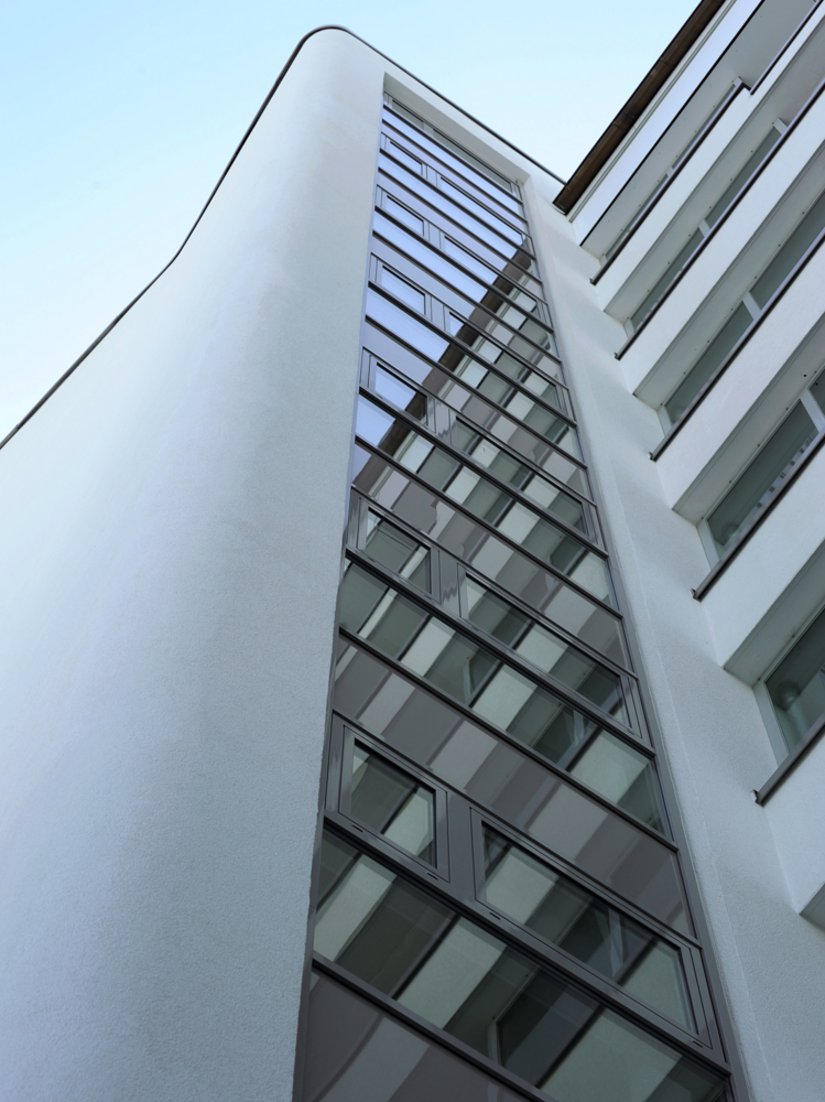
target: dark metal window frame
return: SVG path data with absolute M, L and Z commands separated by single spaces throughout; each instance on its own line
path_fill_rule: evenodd
M 564 771 L 574 766 L 602 731 L 614 736 L 650 761 L 654 757 L 649 738 L 643 730 L 633 731 L 571 688 L 549 674 L 543 674 L 494 637 L 489 635 L 461 616 L 457 609 L 454 615 L 430 594 L 425 594 L 400 576 L 391 574 L 371 558 L 354 548 L 347 547 L 343 564 L 345 570 L 349 562 L 374 577 L 389 590 L 422 610 L 426 616 L 445 626 L 459 638 L 493 657 L 502 667 L 512 670 L 538 689 L 552 697 L 563 707 L 567 707 L 594 728 L 582 741 L 571 746 L 562 759 L 560 766 Z M 496 666 L 483 683 L 472 691 L 473 703 L 488 689 L 491 677 L 500 671 Z M 478 716 L 471 703 L 465 703 L 445 691 L 446 698 L 465 706 L 472 716 Z M 398 659 L 375 648 L 388 661 L 398 665 L 401 670 L 408 670 Z M 427 624 L 425 619 L 405 646 L 407 651 Z M 342 626 L 342 630 L 370 645 L 370 639 Z M 660 817 L 665 820 L 661 796 L 657 793 Z M 419 679 L 426 686 L 431 684 L 423 676 Z
M 381 401 L 388 402 L 375 387 L 374 374 L 378 369 L 398 380 L 401 385 L 417 393 L 427 402 L 428 410 L 426 426 L 440 439 L 441 426 L 448 420 L 465 425 L 553 484 L 561 491 L 594 509 L 594 521 L 597 527 L 596 506 L 591 496 L 574 489 L 544 469 L 531 457 L 520 452 L 511 444 L 490 433 L 488 428 L 471 419 L 464 411 L 453 406 L 438 395 L 407 375 L 402 369 L 390 363 L 388 359 L 370 351 L 365 345 L 362 352 L 361 386 Z M 511 423 L 520 431 L 529 433 L 536 439 L 537 445 L 553 452 L 569 463 L 586 479 L 587 468 L 557 445 L 543 437 L 469 385 L 456 378 L 451 378 L 446 371 L 433 365 L 457 386 L 461 386 L 481 404 L 486 405 L 495 416 Z
M 485 480 L 493 484 L 536 514 L 538 519 L 550 523 L 585 544 L 589 549 L 606 558 L 606 551 L 600 539 L 594 504 L 572 491 L 559 485 L 555 480 L 526 461 L 470 422 L 456 417 L 459 423 L 466 423 L 471 430 L 528 471 L 531 476 L 540 480 L 580 506 L 589 531 L 581 531 L 556 516 L 525 494 L 520 487 L 506 481 L 471 455 L 457 448 L 448 436 L 440 435 L 432 423 L 415 420 L 410 414 L 394 405 L 386 398 L 362 383 L 359 389 L 359 394 L 405 425 L 408 429 L 427 441 L 435 448 L 444 451 L 461 465 L 469 468 Z M 372 446 L 407 471 L 407 469 L 377 445 Z M 370 443 L 361 438 L 363 443 Z
M 366 496 L 359 490 L 353 487 L 350 499 L 350 515 L 348 527 L 348 541 L 351 547 L 372 559 L 365 547 L 366 519 L 362 514 L 373 513 L 401 531 L 410 538 L 427 548 L 431 556 L 431 580 L 429 594 L 449 611 L 455 604 L 459 572 L 465 574 L 524 612 L 539 624 L 543 625 L 566 644 L 618 676 L 627 678 L 630 685 L 638 685 L 638 677 L 630 668 L 617 662 L 580 639 L 568 629 L 541 613 L 497 582 L 442 548 L 436 540 L 419 532 L 402 518 L 396 516 L 384 506 Z M 613 611 L 618 636 L 625 651 L 621 616 Z
M 506 302 L 513 302 L 513 295 L 523 295 L 535 302 L 535 309 L 530 311 L 528 316 L 536 318 L 548 328 L 553 329 L 547 304 L 533 287 L 529 289 L 509 276 L 504 269 L 495 267 L 490 261 L 479 256 L 450 236 L 450 234 L 408 207 L 405 202 L 383 187 L 377 187 L 375 211 L 390 224 L 414 239 L 457 272 L 488 288 L 488 293 Z M 485 268 L 487 273 L 483 276 L 458 260 L 456 256 L 444 250 L 443 238 L 457 246 L 479 265 Z M 422 222 L 423 232 L 419 234 L 399 218 L 392 208 L 387 206 L 387 200 L 404 209 L 417 221 Z M 384 228 L 373 223 L 373 236 L 386 242 L 403 252 L 404 248 L 388 238 Z M 537 279 L 522 269 L 518 269 L 525 279 L 538 286 Z
M 570 412 L 569 393 L 565 384 L 554 378 L 546 375 L 515 352 L 497 343 L 494 338 L 486 336 L 466 319 L 466 326 L 477 334 L 477 338 L 488 342 L 523 365 L 525 371 L 533 372 L 556 390 L 564 403 L 564 407 L 553 406 L 544 398 L 525 387 L 520 381 L 505 373 L 494 363 L 481 359 L 476 350 L 463 339 L 459 333 L 452 333 L 447 329 L 439 327 L 432 314 L 420 313 L 392 295 L 386 288 L 370 280 L 368 288 L 422 325 L 446 343 L 454 345 L 464 355 L 551 414 L 567 422 L 575 432 L 576 424 Z M 387 330 L 392 338 L 408 347 L 426 359 L 432 359 L 411 345 L 404 335 Z M 429 294 L 428 299 L 444 318 L 448 312 L 456 313 Z M 380 320 L 371 316 L 367 307 L 367 319 L 382 330 L 387 328 Z
M 468 897 L 452 891 L 449 882 L 421 881 L 413 869 L 395 854 L 370 845 L 371 838 L 354 836 L 327 817 L 325 829 L 364 856 L 389 870 L 393 875 L 423 894 L 434 898 L 458 920 L 463 919 L 501 941 L 505 947 L 523 956 L 563 984 L 595 1002 L 594 1017 L 606 1008 L 644 1032 L 723 1078 L 729 1071 L 719 1048 L 701 1040 L 648 1008 L 562 950 L 530 936 L 477 901 L 474 894 Z M 406 1020 L 407 1014 L 436 1037 L 451 1036 L 335 962 L 313 951 L 313 962 L 324 965 L 337 977 L 347 977 L 357 991 L 363 984 L 383 1000 L 390 1000 L 399 1008 L 401 1020 Z M 539 1091 L 537 1097 L 547 1102 L 548 1094 Z M 486 1061 L 492 1058 L 472 1049 Z M 507 1075 L 511 1075 L 503 1065 L 496 1065 Z M 463 1051 L 465 1044 L 453 1038 Z M 514 1082 L 524 1082 L 514 1075 Z
M 641 1014 L 645 1022 L 673 1032 L 683 1043 L 703 1048 L 720 1060 L 724 1060 L 708 988 L 702 981 L 701 946 L 691 935 L 680 934 L 611 890 L 551 850 L 525 838 L 492 811 L 448 785 L 334 711 L 331 724 L 329 761 L 326 784 L 326 820 L 369 856 L 376 855 L 415 880 L 424 879 L 475 920 L 479 917 L 491 932 L 502 935 L 507 942 L 560 969 L 621 1010 Z M 695 1031 L 679 1025 L 645 1002 L 622 989 L 621 985 L 563 948 L 496 910 L 481 897 L 484 880 L 482 829 L 488 825 L 552 873 L 570 881 L 586 893 L 646 929 L 679 954 L 687 999 L 695 1022 Z M 440 837 L 438 863 L 435 869 L 364 826 L 341 809 L 341 794 L 346 786 L 346 763 L 354 745 L 360 744 L 436 794 L 436 838 Z

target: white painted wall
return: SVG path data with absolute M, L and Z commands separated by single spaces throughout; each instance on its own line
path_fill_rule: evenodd
M 631 395 L 614 357 L 615 323 L 599 310 L 589 279 L 593 260 L 577 246 L 570 225 L 534 191 L 532 201 L 542 220 L 535 230 L 568 374 L 617 571 L 631 619 L 684 824 L 688 856 L 695 869 L 753 1102 L 820 1102 L 825 1071 L 821 1024 L 825 1015 L 825 933 L 796 913 L 804 885 L 789 889 L 787 860 L 805 833 L 805 825 L 816 829 L 816 816 L 781 823 L 785 799 L 770 811 L 755 804 L 753 794 L 775 769 L 775 758 L 750 686 L 720 667 L 714 633 L 702 606 L 691 597 L 690 588 L 708 567 L 695 528 L 671 510 L 648 452 L 660 435 L 650 410 Z M 806 799 L 810 785 L 822 789 L 821 768 L 795 789 Z M 762 575 L 751 577 L 751 587 L 762 585 Z M 817 770 L 821 755 L 805 765 Z
M 0 864 L 0 1096 L 10 1102 L 284 1101 L 290 1098 L 338 576 L 382 73 L 347 35 L 327 31 L 308 40 L 179 259 L 0 455 L 3 591 Z

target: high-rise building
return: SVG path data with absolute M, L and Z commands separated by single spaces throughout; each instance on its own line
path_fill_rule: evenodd
M 301 41 L 178 255 L 4 443 L 1 460 L 6 585 L 2 861 L 2 1097 L 21 1102 L 128 1099 L 330 1102 L 419 1102 L 423 1099 L 579 1102 L 820 1102 L 825 1071 L 825 739 L 825 424 L 822 269 L 825 19 L 810 0 L 704 0 L 566 184 L 348 31 L 326 27 Z

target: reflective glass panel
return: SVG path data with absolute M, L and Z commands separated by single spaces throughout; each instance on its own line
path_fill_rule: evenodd
M 570 772 L 607 799 L 655 827 L 661 827 L 657 790 L 650 760 L 638 750 L 617 737 L 600 730 L 595 721 L 503 662 L 499 657 L 393 589 L 378 578 L 350 562 L 345 573 L 341 593 L 341 625 L 407 669 L 552 762 L 563 765 L 575 747 L 590 740 Z
M 605 561 L 570 532 L 558 527 L 540 513 L 525 506 L 497 484 L 488 479 L 362 396 L 358 399 L 357 434 L 366 442 L 381 449 L 402 466 L 522 547 L 565 574 L 576 577 L 577 581 L 604 601 L 610 599 L 610 585 Z M 552 516 L 569 523 L 570 517 L 583 522 L 581 504 L 524 468 L 530 478 L 519 488 L 522 492 L 533 491 L 534 500 L 539 491 L 548 487 L 553 494 L 535 503 Z M 520 473 L 518 464 L 510 459 L 510 470 L 502 463 L 495 473 L 515 478 Z
M 509 197 L 518 202 L 517 198 L 513 195 L 513 185 L 508 179 L 442 134 L 433 137 L 428 130 L 422 129 L 422 122 L 411 113 L 409 118 L 405 117 L 408 112 L 399 104 L 393 103 L 392 110 L 385 110 L 383 117 L 385 121 L 413 139 L 424 148 L 431 151 L 495 196 L 500 196 L 503 202 Z
M 315 938 L 315 951 L 379 990 L 408 1011 L 487 1056 L 559 1102 L 610 1097 L 611 1102 L 649 1102 L 673 1096 L 688 1102 L 707 1102 L 720 1096 L 723 1082 L 680 1051 L 650 1035 L 546 967 L 540 965 L 466 918 L 336 837 L 327 834 L 322 851 L 322 893 L 318 905 Z
M 445 1096 L 456 1102 L 523 1102 L 524 1096 L 506 1087 L 472 1064 L 454 1054 L 442 1044 L 403 1024 L 395 1017 L 342 984 L 319 972 L 314 972 L 311 977 L 302 1102 L 415 1102 Z
M 427 403 L 423 394 L 400 382 L 396 370 L 426 387 L 435 400 L 435 423 L 439 435 L 444 435 L 449 425 L 449 435 L 452 443 L 453 426 L 459 423 L 456 414 L 462 413 L 462 432 L 467 431 L 471 423 L 547 473 L 556 483 L 561 482 L 578 494 L 590 494 L 585 469 L 542 440 L 531 430 L 520 424 L 478 394 L 433 366 L 425 363 L 397 345 L 391 350 L 394 365 L 400 364 L 392 373 L 377 364 L 372 371 L 371 389 L 421 422 L 427 421 Z M 588 519 L 589 528 L 595 528 L 595 521 Z
M 536 609 L 539 614 L 556 623 L 619 664 L 626 665 L 627 659 L 620 621 L 613 613 L 567 585 L 565 581 L 476 523 L 437 494 L 406 476 L 399 467 L 359 446 L 355 452 L 356 469 L 354 484 L 360 491 L 413 528 L 430 537 L 447 551 Z
M 394 764 L 376 754 L 356 741 L 352 748 L 349 777 L 345 777 L 342 809 L 363 825 L 405 851 L 431 865 L 435 865 L 435 792 Z
M 541 671 L 554 677 L 589 700 L 593 704 L 629 726 L 630 721 L 620 677 L 556 635 L 518 608 L 472 578 L 466 577 L 464 585 L 468 620 L 512 650 Z
M 694 1024 L 679 951 L 655 934 L 570 879 L 537 859 L 486 824 L 483 828 L 484 844 L 484 872 L 479 898 L 501 914 L 569 953 L 684 1028 L 693 1030 Z
M 825 612 L 822 612 L 798 640 L 766 682 L 771 701 L 789 751 L 794 749 L 811 728 L 825 719 Z
M 392 572 L 408 580 L 424 591 L 430 591 L 430 565 L 428 548 L 375 512 L 368 510 L 366 520 L 366 533 L 364 539 L 363 548 L 368 556 Z
M 427 205 L 439 210 L 453 220 L 457 222 L 483 241 L 505 255 L 517 245 L 522 247 L 526 239 L 524 234 L 517 230 L 492 217 L 483 219 L 473 216 L 463 205 L 454 201 L 427 181 L 411 172 L 382 153 L 379 159 L 379 168 L 389 177 L 420 196 Z
M 571 426 L 562 423 L 548 405 L 561 409 L 563 404 L 557 387 L 553 382 L 539 375 L 491 341 L 480 347 L 474 327 L 458 324 L 456 334 L 459 340 L 469 339 L 475 342 L 474 355 L 468 355 L 460 345 L 400 308 L 389 299 L 370 289 L 367 298 L 368 316 L 426 356 L 460 377 L 495 403 L 509 410 L 536 431 L 554 440 L 553 432 L 567 432 Z
M 558 855 L 679 932 L 691 932 L 674 853 L 656 838 L 553 772 L 511 743 L 503 741 L 355 643 L 342 640 L 335 672 L 334 705 L 346 716 L 433 775 L 514 826 L 551 853 Z

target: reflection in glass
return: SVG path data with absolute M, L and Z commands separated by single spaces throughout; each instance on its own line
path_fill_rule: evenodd
M 365 746 L 357 742 L 352 747 L 351 770 L 349 777 L 345 777 L 342 809 L 363 825 L 405 851 L 431 865 L 435 865 L 435 792 L 392 763 L 374 753 Z
M 384 363 L 391 363 L 393 371 L 416 383 L 453 410 L 460 412 L 578 493 L 588 496 L 588 484 L 574 432 L 570 423 L 554 414 L 546 433 L 524 424 L 523 410 L 515 417 L 504 410 L 510 406 L 506 394 L 503 406 L 494 404 L 490 396 L 483 396 L 473 377 L 462 379 L 467 370 L 462 361 L 477 363 L 455 349 L 446 365 L 429 361 L 387 333 L 367 323 L 366 346 Z M 510 386 L 513 401 L 517 395 L 527 400 L 527 396 Z M 487 369 L 481 369 L 485 375 L 491 374 Z
M 536 609 L 538 613 L 569 631 L 604 655 L 621 664 L 627 663 L 620 622 L 614 614 L 579 591 L 566 585 L 565 581 L 451 506 L 447 501 L 410 478 L 387 460 L 356 444 L 354 452 L 356 470 L 354 485 L 360 491 L 413 528 L 430 537 L 447 551 Z
M 410 1102 L 447 1097 L 459 1102 L 524 1102 L 523 1094 L 509 1089 L 472 1064 L 456 1055 L 440 1043 L 401 1023 L 396 1017 L 325 974 L 314 972 L 310 981 L 309 1008 L 302 1102 Z
M 620 677 L 559 637 L 502 597 L 470 577 L 465 577 L 464 587 L 469 621 L 518 654 L 542 672 L 553 676 L 588 699 L 596 706 L 629 726 L 630 718 L 625 702 L 622 682 Z
M 406 579 L 424 591 L 428 591 L 430 587 L 429 566 L 429 552 L 428 548 L 408 535 L 399 528 L 369 509 L 366 518 L 366 532 L 363 549 L 369 557 L 392 572 Z
M 825 718 L 825 611 L 823 611 L 802 635 L 776 669 L 767 679 L 766 684 L 788 751 L 793 750 L 811 729 Z
M 341 587 L 340 624 L 410 671 L 552 762 L 564 764 L 573 749 L 591 740 L 572 768 L 573 774 L 611 801 L 657 827 L 661 825 L 651 763 L 640 751 L 598 728 L 593 720 L 503 662 L 500 658 L 358 566 L 349 563 Z
M 425 149 L 434 153 L 492 195 L 500 197 L 502 202 L 506 202 L 508 198 L 521 205 L 512 195 L 513 186 L 511 182 L 491 167 L 460 146 L 447 136 L 439 132 L 437 141 L 430 136 L 429 129 L 422 129 L 425 124 L 400 104 L 394 102 L 392 110 L 384 109 L 383 120 L 411 138 Z
M 379 157 L 379 169 L 389 178 L 420 197 L 426 205 L 436 209 L 505 256 L 517 246 L 524 247 L 527 236 L 492 216 L 480 218 L 473 215 L 461 204 L 455 202 L 432 184 L 395 162 L 382 152 Z
M 545 967 L 539 965 L 448 906 L 334 836 L 326 834 L 321 859 L 321 887 L 315 931 L 315 951 L 396 1001 L 400 1006 L 499 1063 L 558 1102 L 605 1098 L 615 1102 L 648 1102 L 672 1096 L 688 1102 L 709 1102 L 720 1097 L 722 1084 L 718 1078 L 672 1046 L 659 1041 Z
M 369 732 L 439 779 L 524 832 L 528 836 L 679 932 L 691 933 L 674 853 L 653 836 L 548 769 L 513 743 L 505 742 L 354 643 L 342 640 L 335 673 L 334 705 Z
M 501 914 L 569 953 L 686 1029 L 693 1029 L 693 1023 L 679 951 L 653 933 L 562 874 L 555 871 L 485 824 L 484 829 L 484 869 L 479 898 Z
M 492 527 L 516 544 L 576 580 L 601 600 L 610 599 L 610 584 L 605 560 L 569 531 L 556 525 L 551 517 L 572 527 L 587 525 L 582 504 L 504 453 L 489 441 L 475 448 L 482 452 L 479 460 L 537 504 L 542 512 L 527 507 L 493 482 L 361 395 L 358 400 L 356 431 L 361 439 L 386 453 L 403 467 Z

